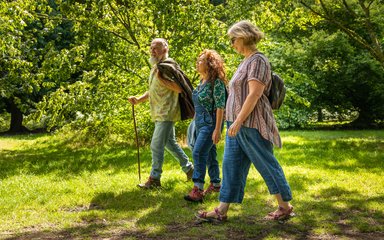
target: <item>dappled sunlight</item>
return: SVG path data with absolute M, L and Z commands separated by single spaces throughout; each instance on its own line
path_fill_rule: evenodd
M 306 140 L 299 140 L 306 142 L 297 142 L 298 139 L 286 141 L 282 150 L 276 151 L 276 155 L 282 164 L 289 166 L 298 164 L 312 166 L 343 170 L 350 171 L 354 171 L 357 169 L 368 169 L 372 172 L 377 172 L 381 171 L 380 167 L 380 163 L 384 157 L 384 153 L 382 150 L 384 145 L 384 141 L 381 141 L 374 137 L 368 138 L 369 139 L 352 137 L 348 138 L 333 139 L 329 141 L 325 140 L 312 140 L 310 137 Z
M 354 136 L 350 138 L 334 138 L 328 139 L 319 133 L 309 136 L 301 133 L 296 135 L 285 136 L 283 149 L 275 149 L 275 154 L 282 166 L 293 193 L 293 204 L 297 216 L 282 224 L 262 220 L 266 214 L 276 209 L 276 201 L 269 193 L 264 181 L 253 165 L 250 169 L 243 204 L 233 204 L 228 214 L 229 220 L 225 225 L 218 226 L 202 224 L 196 226 L 194 214 L 200 210 L 211 210 L 218 205 L 218 194 L 213 194 L 205 198 L 202 204 L 191 203 L 184 200 L 183 196 L 191 190 L 193 182 L 186 182 L 186 175 L 170 154 L 166 153 L 163 170 L 162 188 L 148 191 L 144 191 L 136 186 L 139 182 L 138 175 L 136 149 L 122 145 L 114 146 L 95 146 L 91 148 L 69 146 L 66 142 L 41 136 L 37 138 L 14 140 L 17 144 L 11 149 L 0 149 L 0 190 L 1 220 L 8 223 L 1 225 L 1 229 L 16 229 L 14 231 L 24 231 L 26 238 L 38 236 L 47 238 L 58 235 L 68 238 L 91 234 L 108 237 L 115 236 L 122 238 L 129 236 L 146 238 L 167 236 L 176 239 L 180 231 L 188 235 L 201 236 L 200 231 L 204 230 L 208 239 L 219 236 L 232 239 L 238 234 L 244 239 L 256 237 L 269 238 L 316 236 L 336 236 L 340 234 L 354 238 L 355 235 L 344 235 L 350 233 L 360 233 L 366 231 L 380 231 L 384 212 L 382 206 L 383 199 L 382 188 L 384 181 L 382 177 L 383 141 L 373 138 L 364 139 Z M 141 148 L 141 182 L 146 181 L 151 169 L 151 154 L 148 146 Z M 218 149 L 220 167 L 222 163 L 223 146 Z M 23 229 L 34 228 L 39 234 L 27 233 Z M 209 186 L 209 178 L 207 174 L 205 187 Z M 50 229 L 51 232 L 44 232 L 44 228 Z M 186 153 L 190 156 L 191 152 L 186 148 Z M 49 224 L 55 225 L 56 232 Z M 15 215 L 7 214 L 15 210 Z M 232 235 L 226 234 L 229 228 Z M 68 237 L 68 232 L 75 234 Z
M 0 179 L 22 172 L 33 174 L 41 174 L 54 173 L 61 177 L 68 177 L 79 174 L 84 171 L 96 171 L 102 169 L 115 169 L 115 173 L 128 168 L 133 168 L 137 165 L 136 153 L 135 149 L 122 146 L 117 147 L 99 146 L 95 146 L 91 148 L 72 149 L 64 142 L 54 140 L 48 141 L 48 136 L 40 136 L 42 137 L 31 139 L 30 141 L 24 140 L 12 150 L 0 150 L 0 163 L 3 162 L 7 164 L 0 164 Z M 147 151 L 142 154 L 141 158 L 148 158 L 148 153 Z M 149 165 L 148 161 L 143 161 L 143 166 Z
M 12 150 L 18 146 L 21 144 L 15 141 L 8 141 L 0 140 L 0 151 L 8 150 Z
M 160 210 L 161 204 L 162 203 L 157 203 L 159 204 L 152 204 L 146 208 L 142 208 L 141 210 L 138 210 L 136 215 L 137 217 L 136 223 L 142 218 L 144 218 L 148 216 L 149 215 L 151 215 L 156 212 Z
M 367 203 L 380 202 L 384 199 L 383 196 L 363 196 L 356 190 L 351 190 L 336 185 L 329 187 L 323 186 L 323 188 L 318 190 L 310 190 L 309 194 L 312 194 L 316 201 L 308 201 L 304 199 L 296 200 L 295 203 L 300 206 L 302 211 L 300 212 L 301 216 L 298 220 L 304 223 L 309 219 L 313 220 L 312 226 L 315 226 L 312 230 L 317 234 L 321 234 L 325 233 L 325 229 L 332 234 L 337 234 L 344 231 L 343 226 L 339 225 L 340 221 L 344 223 L 348 222 L 348 219 L 362 217 L 367 213 L 368 208 Z M 348 223 L 349 228 L 356 228 L 357 231 L 361 231 L 354 221 Z
M 309 141 L 303 137 L 293 136 L 285 136 L 281 138 L 283 139 L 282 140 L 283 144 L 286 144 L 287 143 L 300 145 L 306 143 L 304 142 Z M 284 148 L 284 145 L 283 146 Z
M 182 240 L 280 240 L 284 239 L 307 240 L 384 239 L 384 19 L 384 0 L 302 0 L 298 1 L 206 0 L 110 0 L 106 1 L 78 0 L 0 0 L 0 239 L 13 240 L 39 239 Z M 152 169 L 151 143 L 165 136 L 157 121 L 166 121 L 174 130 L 178 141 L 193 163 L 192 153 L 186 143 L 188 125 L 192 121 L 183 117 L 189 108 L 191 88 L 194 104 L 206 105 L 203 118 L 216 113 L 217 129 L 221 123 L 221 109 L 225 107 L 226 118 L 244 126 L 255 125 L 261 135 L 276 138 L 275 122 L 282 137 L 282 148 L 273 147 L 273 153 L 283 170 L 292 191 L 291 203 L 296 216 L 278 221 L 267 221 L 264 217 L 283 204 L 276 202 L 276 193 L 284 191 L 277 181 L 283 177 L 274 160 L 261 158 L 271 156 L 269 140 L 258 139 L 258 144 L 269 151 L 245 157 L 253 159 L 269 185 L 252 164 L 244 187 L 243 154 L 252 143 L 244 139 L 241 151 L 226 144 L 226 122 L 217 149 L 217 157 L 222 181 L 245 190 L 243 202 L 231 204 L 227 222 L 205 222 L 195 214 L 201 210 L 212 210 L 219 205 L 220 193 L 210 193 L 199 203 L 185 200 L 195 183 L 188 180 L 179 163 L 169 152 L 165 153 L 161 174 L 156 174 L 157 168 L 155 144 L 152 176 L 161 187 L 153 189 L 142 189 L 137 185 L 147 181 Z M 280 109 L 270 109 L 273 86 L 271 82 L 272 70 L 284 80 L 286 94 L 277 93 L 284 102 Z M 221 56 L 226 68 L 221 72 L 221 64 L 207 62 L 206 56 L 198 56 L 203 49 L 215 49 Z M 231 162 L 239 165 L 223 177 L 223 156 L 225 146 Z M 210 185 L 209 170 L 214 179 L 211 166 L 205 176 L 204 190 Z M 215 80 L 223 80 L 227 92 Z M 201 170 L 196 158 L 195 170 Z M 169 66 L 163 72 L 162 62 Z M 234 142 L 242 139 L 238 134 Z M 219 71 L 211 71 L 219 66 Z
M 347 167 L 345 168 L 356 166 L 358 166 L 358 162 L 357 159 L 350 159 L 346 158 L 348 159 L 332 160 L 327 161 L 326 165 L 331 168 L 340 168 Z
M 291 186 L 296 186 L 291 190 L 294 191 L 306 191 L 312 187 L 310 186 L 317 184 L 322 181 L 322 180 L 313 175 L 312 171 L 308 169 L 298 167 L 293 170 L 290 168 L 285 168 L 284 170 L 286 177 L 288 181 Z

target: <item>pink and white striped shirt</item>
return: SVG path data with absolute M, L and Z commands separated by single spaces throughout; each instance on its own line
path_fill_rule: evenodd
M 271 86 L 271 69 L 269 61 L 263 54 L 255 53 L 243 60 L 229 83 L 229 94 L 226 107 L 226 120 L 229 121 L 234 122 L 240 112 L 241 109 L 249 92 L 248 83 L 250 81 L 258 81 L 264 85 L 265 85 L 264 91 L 253 110 L 244 122 L 242 126 L 252 128 L 256 128 L 260 133 L 262 137 L 271 142 L 277 147 L 281 148 L 282 144 L 281 140 L 271 106 L 267 97 Z

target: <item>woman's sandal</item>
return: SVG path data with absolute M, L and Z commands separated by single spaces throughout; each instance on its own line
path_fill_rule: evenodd
M 268 214 L 265 218 L 265 219 L 270 220 L 285 220 L 292 216 L 294 216 L 293 210 L 293 206 L 289 206 L 291 207 L 288 209 L 284 209 L 283 207 L 279 206 L 278 210 L 274 211 L 275 212 L 268 213 Z
M 216 214 L 216 216 L 207 216 L 208 212 L 204 211 L 205 212 L 198 212 L 200 213 L 196 214 L 196 217 L 200 220 L 208 222 L 212 222 L 219 223 L 223 222 L 227 220 L 227 216 L 222 214 L 219 210 L 220 209 L 216 208 L 214 210 Z

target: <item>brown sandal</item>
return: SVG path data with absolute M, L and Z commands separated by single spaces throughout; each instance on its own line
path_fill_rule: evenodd
M 217 207 L 214 210 L 215 214 L 216 212 L 216 217 L 214 216 L 207 216 L 208 212 L 204 211 L 205 212 L 199 212 L 197 215 L 196 213 L 196 217 L 200 220 L 208 222 L 214 222 L 219 223 L 223 222 L 227 220 L 227 216 L 222 214 Z
M 269 213 L 268 214 L 265 218 L 265 219 L 270 220 L 284 220 L 290 218 L 288 217 L 294 216 L 293 210 L 293 206 L 289 206 L 291 207 L 288 209 L 284 209 L 283 207 L 279 206 L 277 210 L 273 212 Z M 280 211 L 280 213 L 276 213 L 279 211 Z

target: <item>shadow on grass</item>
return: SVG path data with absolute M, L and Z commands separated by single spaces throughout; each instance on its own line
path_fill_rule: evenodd
M 186 239 L 261 239 L 273 237 L 295 239 L 324 238 L 331 238 L 344 237 L 356 239 L 379 239 L 384 237 L 384 233 L 380 232 L 384 223 L 384 216 L 383 212 L 371 210 L 371 204 L 379 204 L 384 201 L 384 196 L 367 198 L 355 191 L 337 187 L 329 187 L 312 196 L 310 201 L 303 201 L 299 200 L 295 201 L 297 217 L 282 223 L 267 221 L 263 220 L 264 215 L 271 210 L 258 205 L 264 202 L 265 192 L 259 192 L 254 190 L 259 188 L 265 183 L 261 181 L 250 181 L 247 187 L 247 191 L 254 191 L 256 194 L 250 199 L 246 199 L 242 206 L 238 205 L 240 209 L 246 211 L 237 216 L 230 217 L 227 223 L 219 225 L 206 224 L 198 225 L 193 221 L 193 212 L 203 206 L 187 204 L 181 199 L 182 193 L 174 191 L 174 186 L 179 182 L 171 181 L 166 189 L 151 191 L 136 190 L 129 192 L 124 192 L 118 195 L 111 193 L 102 193 L 95 197 L 91 202 L 105 210 L 111 210 L 135 212 L 145 211 L 149 208 L 153 208 L 144 215 L 137 214 L 135 221 L 137 226 L 144 226 L 160 224 L 166 226 L 165 231 L 158 234 L 170 239 L 177 239 L 175 231 Z M 322 228 L 327 229 L 331 228 L 333 232 L 321 233 Z M 192 229 L 198 229 L 197 234 Z M 301 177 L 297 175 L 292 178 Z
M 357 192 L 337 187 L 329 187 L 312 196 L 310 201 L 297 200 L 295 204 L 297 216 L 285 222 L 265 221 L 262 217 L 271 209 L 265 209 L 260 205 L 265 199 L 265 193 L 258 193 L 250 199 L 245 199 L 244 203 L 231 211 L 245 211 L 239 215 L 235 216 L 230 213 L 228 222 L 221 224 L 198 224 L 192 215 L 204 205 L 187 203 L 181 197 L 182 193 L 174 188 L 181 181 L 175 180 L 169 180 L 164 188 L 156 190 L 147 190 L 135 189 L 117 194 L 110 192 L 100 193 L 94 197 L 90 203 L 89 215 L 82 216 L 83 221 L 77 225 L 57 231 L 33 231 L 10 237 L 5 239 L 11 240 L 22 239 L 81 239 L 85 238 L 98 239 L 125 239 L 129 238 L 136 239 L 267 239 L 275 238 L 282 239 L 383 239 L 384 234 L 381 230 L 384 223 L 384 217 L 383 212 L 370 210 L 369 204 L 379 204 L 384 202 L 384 196 L 366 198 Z M 128 213 L 129 217 L 123 220 L 108 219 L 108 214 L 112 212 Z M 260 188 L 262 181 L 252 182 L 247 191 Z M 149 230 L 153 226 L 159 226 L 161 230 L 153 232 Z M 123 222 L 134 222 L 128 228 Z M 322 229 L 332 229 L 327 232 L 322 232 Z M 100 214 L 94 214 L 97 210 Z
M 114 169 L 116 172 L 136 167 L 137 161 L 136 148 L 128 145 L 119 145 L 111 147 L 99 146 L 93 146 L 90 148 L 78 148 L 70 147 L 70 141 L 54 142 L 47 140 L 38 142 L 37 146 L 31 146 L 18 150 L 0 150 L 0 179 L 15 175 L 21 171 L 33 174 L 45 174 L 54 172 L 60 176 L 65 177 L 78 174 L 83 171 L 87 171 L 91 172 L 107 168 Z M 283 165 L 294 166 L 311 166 L 317 168 L 340 170 L 351 172 L 356 170 L 356 168 L 367 169 L 374 173 L 382 173 L 382 160 L 384 157 L 384 144 L 383 140 L 362 138 L 358 140 L 354 137 L 342 137 L 344 138 L 329 140 L 328 138 L 320 139 L 307 139 L 304 143 L 300 142 L 295 143 L 291 142 L 285 143 L 283 150 L 277 151 L 278 158 Z M 8 138 L 22 140 L 36 140 L 47 135 L 36 134 L 38 135 L 29 135 L 13 136 Z M 150 152 L 148 148 L 143 148 L 140 153 L 143 164 L 150 165 Z
M 112 239 L 116 240 L 125 239 L 141 239 L 145 240 L 150 239 L 165 239 L 161 237 L 156 237 L 148 235 L 145 231 L 132 229 L 120 229 L 114 230 L 113 227 L 101 221 L 96 221 L 92 223 L 88 223 L 84 222 L 83 225 L 64 229 L 57 231 L 32 231 L 28 233 L 24 233 L 17 236 L 12 236 L 3 239 L 10 240 L 19 240 L 42 239 L 64 239 L 68 240 L 75 239 Z
M 384 202 L 384 196 L 367 197 L 360 194 L 356 191 L 352 191 L 338 187 L 330 187 L 320 191 L 319 193 L 313 195 L 310 201 L 296 201 L 295 203 L 298 208 L 296 209 L 298 226 L 301 226 L 302 230 L 312 235 L 319 231 L 323 228 L 332 229 L 329 233 L 322 233 L 325 237 L 327 235 L 341 236 L 356 239 L 382 239 L 384 236 L 383 228 L 384 220 L 384 213 L 379 210 L 373 210 L 372 205 L 378 206 Z
M 366 197 L 356 192 L 337 187 L 330 187 L 323 190 L 316 195 L 309 201 L 298 200 L 294 201 L 296 216 L 283 223 L 266 221 L 262 219 L 267 210 L 263 209 L 262 214 L 256 213 L 245 213 L 238 217 L 230 219 L 228 223 L 231 227 L 241 234 L 242 239 L 268 239 L 272 238 L 283 239 L 370 239 L 384 239 L 383 224 L 384 226 L 384 213 L 379 210 L 372 210 L 372 204 L 379 206 L 384 200 L 384 196 Z M 243 207 L 250 209 L 249 199 Z M 259 206 L 259 209 L 263 207 Z
M 112 169 L 116 172 L 137 169 L 137 149 L 131 146 L 123 145 L 119 145 L 111 147 L 103 146 L 94 146 L 90 148 L 78 148 L 70 147 L 70 142 L 51 142 L 47 140 L 39 142 L 36 146 L 29 146 L 16 150 L 10 150 L 6 149 L 0 150 L 0 180 L 11 176 L 20 174 L 20 172 L 38 175 L 44 175 L 50 173 L 54 173 L 63 178 L 67 178 L 79 174 L 84 171 L 92 172 L 104 169 Z M 149 163 L 150 155 L 149 150 L 141 150 L 141 160 L 144 168 Z M 35 140 L 42 136 L 25 135 L 12 137 L 12 139 L 27 140 Z
M 384 195 L 370 197 L 348 189 L 335 186 L 330 186 L 302 200 L 298 198 L 294 201 L 296 217 L 282 224 L 262 220 L 263 216 L 272 209 L 263 206 L 266 194 L 262 179 L 257 174 L 257 181 L 248 179 L 247 192 L 252 192 L 252 196 L 247 198 L 239 208 L 242 212 L 237 216 L 231 216 L 227 223 L 221 225 L 201 224 L 196 226 L 193 214 L 205 206 L 187 203 L 181 197 L 186 193 L 176 187 L 181 181 L 177 179 L 166 179 L 163 190 L 143 191 L 135 189 L 118 193 L 104 192 L 96 194 L 90 203 L 90 211 L 84 215 L 83 222 L 76 226 L 58 230 L 27 231 L 20 236 L 11 236 L 7 239 L 76 239 L 89 238 L 100 239 L 104 238 L 117 239 L 135 238 L 142 239 L 265 239 L 275 238 L 296 239 L 335 239 L 339 238 L 358 239 L 384 239 L 383 227 L 384 223 L 384 213 L 371 206 L 378 206 L 384 202 Z M 0 164 L 1 178 L 18 174 L 20 169 L 34 174 L 45 174 L 53 172 L 63 177 L 81 173 L 83 171 L 96 171 L 102 169 L 114 169 L 116 172 L 132 168 L 136 169 L 136 149 L 117 146 L 112 148 L 98 147 L 91 149 L 73 149 L 68 147 L 66 143 L 54 143 L 17 151 L 0 151 Z M 358 168 L 365 169 L 378 174 L 382 172 L 383 146 L 382 141 L 352 141 L 347 138 L 339 140 L 311 140 L 303 144 L 287 143 L 284 150 L 288 157 L 282 156 L 284 164 L 290 166 L 310 166 L 314 168 L 332 169 L 353 172 Z M 308 191 L 308 187 L 319 181 L 298 173 L 289 175 L 290 186 L 299 194 Z M 134 222 L 135 228 L 129 229 L 124 226 L 123 220 Z M 156 235 L 150 230 L 152 225 L 163 227 Z M 117 212 L 111 222 L 103 221 L 104 216 L 107 220 L 110 212 Z M 149 158 L 150 151 L 146 150 L 141 159 Z M 125 215 L 129 218 L 122 220 L 120 214 Z M 365 151 L 355 151 L 360 148 Z M 210 197 L 210 201 L 217 201 Z M 146 165 L 149 169 L 149 160 Z M 92 214 L 96 211 L 101 214 Z

